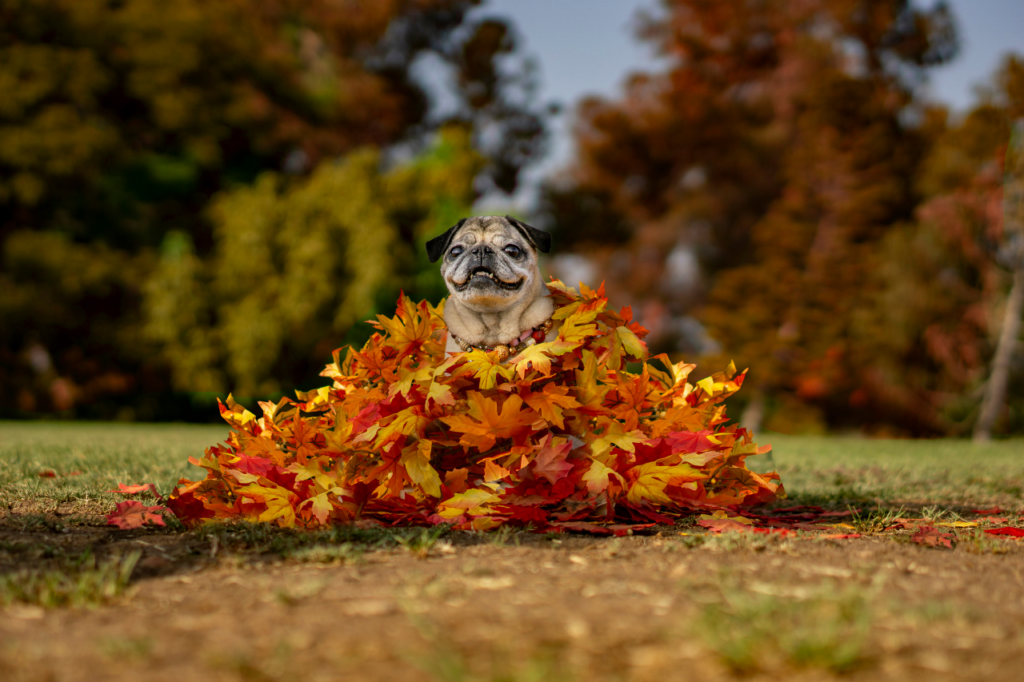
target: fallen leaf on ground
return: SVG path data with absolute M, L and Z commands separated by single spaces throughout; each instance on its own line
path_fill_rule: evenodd
M 981 515 L 999 514 L 1003 512 L 1002 508 L 996 507 L 986 509 L 977 509 L 969 510 L 973 513 Z
M 991 516 L 987 517 L 983 517 L 979 519 L 979 522 L 985 523 L 996 524 L 1004 524 L 1008 521 L 1008 517 L 1000 517 Z
M 939 522 L 934 524 L 934 526 L 939 527 L 952 527 L 956 528 L 969 527 L 975 527 L 979 525 L 977 522 L 953 521 L 955 522 Z
M 114 512 L 106 516 L 108 525 L 112 525 L 124 530 L 139 528 L 149 523 L 160 526 L 165 526 L 164 518 L 157 512 L 166 511 L 166 507 L 160 506 L 147 506 L 136 500 L 129 500 L 117 504 Z
M 707 528 L 714 532 L 748 532 L 754 529 L 749 525 L 732 518 L 703 518 L 697 521 L 697 525 Z
M 1015 537 L 1024 537 L 1024 529 L 1006 526 L 1007 527 L 1003 527 L 992 529 L 985 529 L 984 532 L 993 535 L 1001 535 Z
M 825 540 L 852 539 L 858 538 L 862 537 L 862 534 L 856 533 L 848 533 L 844 534 L 829 534 L 817 536 L 816 539 Z
M 918 531 L 911 539 L 915 543 L 933 547 L 944 547 L 952 549 L 955 536 L 950 533 L 945 533 L 932 526 L 923 526 Z
M 154 484 L 150 483 L 140 484 L 135 484 L 127 485 L 119 482 L 117 490 L 108 490 L 107 492 L 117 493 L 127 495 L 131 495 L 149 491 L 157 498 L 161 497 Z
M 44 478 L 56 478 L 56 472 L 52 470 L 43 470 L 38 473 L 38 476 Z

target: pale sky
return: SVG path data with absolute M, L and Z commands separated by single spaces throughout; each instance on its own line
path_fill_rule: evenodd
M 635 71 L 657 69 L 654 58 L 648 48 L 635 39 L 633 30 L 635 13 L 641 9 L 657 11 L 657 0 L 490 0 L 474 14 L 504 16 L 511 19 L 519 34 L 521 48 L 538 62 L 540 74 L 540 101 L 563 104 L 564 112 L 552 121 L 552 150 L 548 159 L 528 174 L 532 181 L 564 164 L 572 152 L 569 125 L 572 105 L 588 93 L 616 97 L 627 74 Z M 952 64 L 933 70 L 930 88 L 933 98 L 961 110 L 971 105 L 973 87 L 991 75 L 1005 53 L 1013 51 L 1024 55 L 1024 0 L 949 0 L 960 30 L 961 52 Z M 930 6 L 929 0 L 917 0 L 919 6 Z

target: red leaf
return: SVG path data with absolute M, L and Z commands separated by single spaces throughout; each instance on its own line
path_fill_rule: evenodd
M 200 520 L 206 518 L 212 518 L 215 514 L 215 512 L 207 508 L 200 499 L 195 497 L 194 493 L 190 492 L 185 492 L 177 497 L 173 497 L 167 500 L 167 506 L 177 518 L 187 525 L 194 524 Z
M 165 525 L 163 517 L 157 512 L 166 511 L 166 507 L 160 506 L 147 506 L 136 500 L 129 500 L 117 504 L 114 512 L 107 515 L 107 523 L 123 530 L 139 528 L 149 523 L 161 526 Z
M 985 529 L 984 532 L 993 535 L 1001 535 L 1015 537 L 1024 537 L 1024 529 L 1006 526 L 1007 527 L 1003 527 L 992 529 Z
M 996 507 L 986 509 L 978 509 L 970 510 L 971 512 L 976 514 L 983 515 L 999 514 L 1003 512 L 1002 508 Z
M 849 533 L 845 534 L 830 534 L 817 536 L 818 539 L 853 539 L 862 537 L 862 535 L 858 533 Z
M 56 474 L 53 470 L 44 470 L 38 473 L 38 476 L 44 478 L 55 478 Z
M 533 463 L 534 474 L 543 477 L 553 484 L 566 475 L 572 468 L 572 464 L 566 461 L 566 457 L 572 448 L 572 442 L 568 441 L 556 446 L 552 446 L 552 436 L 549 434 L 545 441 L 541 442 L 541 448 Z
M 697 525 L 707 528 L 714 532 L 723 532 L 727 531 L 734 532 L 748 532 L 754 529 L 750 525 L 744 524 L 730 519 L 725 518 L 721 519 L 701 519 L 697 521 Z
M 942 532 L 935 527 L 927 526 L 923 526 L 918 531 L 911 539 L 915 543 L 933 547 L 944 547 L 952 549 L 955 538 L 954 534 Z
M 682 431 L 675 431 L 665 435 L 674 453 L 695 453 L 702 452 L 713 449 L 715 446 L 706 436 L 711 435 L 711 431 L 706 430 L 696 432 Z
M 148 491 L 152 493 L 155 497 L 159 498 L 161 497 L 154 484 L 151 483 L 127 485 L 119 482 L 117 490 L 108 490 L 107 492 L 117 493 L 127 495 L 132 495 L 142 493 Z
M 566 522 L 556 522 L 550 525 L 567 530 L 579 532 L 585 532 L 598 534 L 622 536 L 632 534 L 633 531 L 641 530 L 649 528 L 656 524 L 613 524 L 603 525 L 582 521 L 570 521 Z

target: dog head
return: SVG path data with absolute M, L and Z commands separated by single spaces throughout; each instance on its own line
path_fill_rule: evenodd
M 442 259 L 441 272 L 453 300 L 477 313 L 499 313 L 536 298 L 543 284 L 538 267 L 538 252 L 548 253 L 551 245 L 551 235 L 508 216 L 482 216 L 462 220 L 442 235 L 428 242 L 426 246 L 431 263 Z

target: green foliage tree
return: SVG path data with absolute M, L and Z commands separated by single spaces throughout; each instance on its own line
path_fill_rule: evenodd
M 94 402 L 106 389 L 86 390 L 85 386 L 123 386 L 111 377 L 127 375 L 136 391 L 165 391 L 167 372 L 151 359 L 166 356 L 153 335 L 139 329 L 144 276 L 158 249 L 181 254 L 181 287 L 191 286 L 186 270 L 205 271 L 219 244 L 217 210 L 207 210 L 212 200 L 273 171 L 277 179 L 262 179 L 249 198 L 257 202 L 312 174 L 326 187 L 330 173 L 319 168 L 357 150 L 377 148 L 386 160 L 420 150 L 443 124 L 459 124 L 487 157 L 468 187 L 513 189 L 520 170 L 544 145 L 542 118 L 527 102 L 533 76 L 518 59 L 512 30 L 501 21 L 467 14 L 480 0 L 396 0 L 392 2 L 337 3 L 332 0 L 183 0 L 169 4 L 147 0 L 0 0 L 0 191 L 0 280 L 5 288 L 0 320 L 0 412 L 48 404 L 44 388 L 54 377 L 34 371 L 30 356 L 44 352 L 49 370 L 74 389 L 75 403 Z M 452 75 L 452 106 L 435 115 L 429 89 L 417 78 L 416 64 L 428 57 Z M 84 272 L 61 273 L 66 285 L 51 284 L 44 275 L 59 267 L 60 257 L 104 259 L 105 295 L 92 295 Z M 200 355 L 194 359 L 205 387 L 229 370 Z M 409 236 L 416 221 L 397 220 L 399 237 Z M 110 341 L 105 324 L 131 344 Z M 50 249 L 52 259 L 33 253 Z M 15 400 L 23 392 L 38 399 Z M 53 268 L 41 271 L 40 258 Z
M 473 181 L 485 163 L 462 128 L 444 130 L 432 148 L 408 163 L 382 172 L 379 154 L 371 149 L 354 152 L 339 163 L 322 164 L 309 178 L 288 184 L 280 174 L 265 173 L 253 185 L 222 193 L 211 205 L 215 244 L 213 256 L 205 262 L 196 256 L 184 234 L 174 234 L 166 243 L 159 267 L 146 284 L 147 335 L 160 347 L 179 389 L 264 396 L 289 388 L 296 378 L 316 377 L 324 361 L 350 334 L 361 335 L 353 327 L 380 304 L 380 313 L 391 307 L 400 288 L 415 297 L 439 298 L 445 287 L 435 269 L 419 258 L 428 237 L 449 226 L 470 208 L 474 199 Z M 411 226 L 412 240 L 403 240 L 400 234 Z

